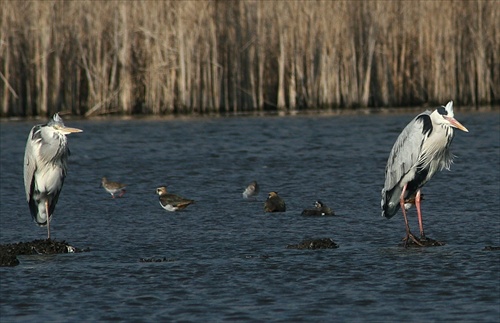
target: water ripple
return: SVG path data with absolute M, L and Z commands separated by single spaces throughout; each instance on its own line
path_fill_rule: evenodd
M 70 169 L 54 216 L 53 233 L 55 238 L 92 251 L 87 253 L 50 256 L 22 256 L 18 268 L 0 268 L 0 305 L 2 321 L 225 321 L 419 321 L 496 322 L 500 314 L 500 252 L 482 250 L 486 245 L 500 245 L 499 197 L 500 163 L 499 113 L 460 115 L 470 134 L 458 133 L 452 146 L 457 158 L 451 172 L 440 172 L 425 188 L 424 218 L 428 236 L 447 242 L 446 246 L 423 249 L 404 249 L 397 246 L 405 232 L 401 215 L 387 221 L 380 216 L 379 199 L 388 152 L 402 127 L 411 119 L 411 115 L 323 117 L 318 116 L 222 118 L 213 119 L 72 121 L 68 125 L 84 129 L 84 133 L 70 136 Z M 22 164 L 25 141 L 32 124 L 25 122 L 1 123 L 0 187 L 2 227 L 0 237 L 2 243 L 33 240 L 44 236 L 45 230 L 32 224 L 24 199 Z M 154 188 L 166 184 L 174 192 L 197 201 L 184 212 L 168 213 L 159 206 Z M 290 250 L 285 247 L 308 238 L 332 238 L 340 247 L 336 249 L 312 250 Z M 337 217 L 307 218 L 299 216 L 302 209 L 311 206 L 316 199 L 321 199 L 335 210 Z M 263 203 L 268 191 L 278 191 L 287 203 L 287 212 L 280 214 L 264 214 Z M 123 199 L 112 199 L 99 185 L 101 176 L 130 184 Z M 240 193 L 252 179 L 261 183 L 261 193 L 255 202 L 243 201 Z M 161 262 L 140 262 L 145 258 L 167 259 Z M 411 226 L 416 227 L 415 215 L 411 213 Z

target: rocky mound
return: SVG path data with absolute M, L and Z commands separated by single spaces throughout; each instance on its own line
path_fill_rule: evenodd
M 294 245 L 287 245 L 288 250 L 289 249 L 323 249 L 338 248 L 338 245 L 330 238 L 322 238 L 318 239 L 308 239 L 304 240 L 298 244 Z
M 74 247 L 63 241 L 59 241 L 48 239 L 44 240 L 36 240 L 29 242 L 23 242 L 8 244 L 4 244 L 0 245 L 0 266 L 15 266 L 19 264 L 18 255 L 50 254 L 71 253 L 89 251 L 89 249 L 81 249 Z

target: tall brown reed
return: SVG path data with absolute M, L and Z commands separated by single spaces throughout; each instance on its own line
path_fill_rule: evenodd
M 274 109 L 341 108 L 372 107 L 428 104 L 442 104 L 451 99 L 463 105 L 499 104 L 500 94 L 500 6 L 494 1 L 260 1 L 240 0 L 236 1 L 48 1 L 3 1 L 0 7 L 0 72 L 1 116 L 26 115 L 47 115 L 59 110 L 68 110 L 75 114 L 90 115 L 111 113 L 136 114 L 204 113 Z

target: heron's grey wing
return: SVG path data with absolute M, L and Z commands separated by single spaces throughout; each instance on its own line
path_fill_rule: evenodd
M 64 183 L 64 180 L 63 180 L 60 187 L 59 188 L 55 193 L 51 201 L 49 201 L 49 214 L 51 215 L 54 213 L 55 209 L 55 207 L 57 204 L 60 193 L 62 191 L 62 187 Z
M 411 169 L 417 162 L 421 152 L 422 144 L 432 128 L 432 124 L 430 118 L 430 111 L 423 112 L 416 117 L 406 126 L 397 139 L 391 151 L 386 168 L 386 175 L 384 189 L 386 192 L 392 190 Z
M 37 145 L 39 140 L 38 135 L 39 126 L 32 127 L 32 129 L 28 137 L 25 149 L 24 162 L 24 171 L 23 169 L 24 177 L 24 182 L 26 198 L 29 203 L 34 187 L 34 175 L 36 168 L 36 156 L 38 152 Z

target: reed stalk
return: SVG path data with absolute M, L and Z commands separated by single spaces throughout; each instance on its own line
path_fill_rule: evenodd
M 443 104 L 452 98 L 459 105 L 500 104 L 500 6 L 494 1 L 263 1 L 249 0 L 227 1 L 101 1 L 61 1 L 3 1 L 0 10 L 0 116 L 45 116 L 61 110 L 87 116 L 112 113 L 133 114 L 211 113 L 249 111 L 375 107 Z

